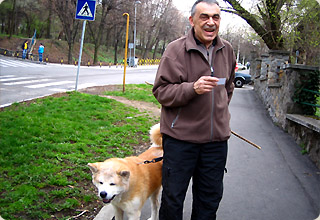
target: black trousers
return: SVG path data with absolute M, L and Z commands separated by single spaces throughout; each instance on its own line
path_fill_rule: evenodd
M 193 176 L 192 192 L 193 196 L 192 214 L 191 220 L 215 220 L 217 210 L 223 194 L 223 180 L 228 148 L 227 141 L 219 142 L 214 142 L 202 144 L 196 144 L 178 140 L 164 134 L 163 139 L 164 158 L 162 172 L 162 184 L 163 188 L 161 204 L 159 215 L 159 220 L 182 220 L 183 214 L 183 205 L 190 180 Z

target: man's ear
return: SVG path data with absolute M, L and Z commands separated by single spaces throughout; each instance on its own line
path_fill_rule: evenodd
M 128 180 L 130 176 L 130 171 L 122 171 L 118 172 L 118 175 L 124 179 L 124 180 Z
M 194 27 L 193 17 L 191 15 L 189 18 L 190 25 L 193 27 Z
M 87 164 L 93 174 L 97 172 L 98 170 L 98 168 L 96 164 L 94 163 L 89 163 Z

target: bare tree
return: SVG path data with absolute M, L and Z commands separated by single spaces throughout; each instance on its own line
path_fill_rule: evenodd
M 120 4 L 120 1 L 114 0 L 102 0 L 100 6 L 97 6 L 96 13 L 96 18 L 95 22 L 89 22 L 89 31 L 91 39 L 95 46 L 94 49 L 94 59 L 93 64 L 97 63 L 98 59 L 98 52 L 100 47 L 102 43 L 103 34 L 105 33 L 106 20 L 107 16 L 111 10 L 117 7 L 117 4 Z
M 12 5 L 12 9 L 10 17 L 11 17 L 10 21 L 9 22 L 9 38 L 11 38 L 14 33 L 15 27 L 15 22 L 16 18 L 15 20 L 16 10 L 16 0 L 13 0 Z
M 46 38 L 50 39 L 51 37 L 51 26 L 53 14 L 53 5 L 52 1 L 48 1 L 48 12 L 49 10 L 48 15 L 46 29 Z
M 287 0 L 261 0 L 259 4 L 256 5 L 260 16 L 251 13 L 241 6 L 240 1 L 236 0 L 223 0 L 232 6 L 229 8 L 224 8 L 221 10 L 235 14 L 243 18 L 256 32 L 265 42 L 269 49 L 273 49 L 278 50 L 284 49 L 284 41 L 283 36 L 281 30 L 281 25 L 282 23 L 280 14 L 282 8 Z
M 78 32 L 80 21 L 75 19 L 76 4 L 76 0 L 55 0 L 57 1 L 53 1 L 54 10 L 55 12 L 58 16 L 61 22 L 66 38 L 68 45 L 68 63 L 70 64 L 72 60 L 72 52 L 76 36 Z
M 161 44 L 165 48 L 166 42 L 178 38 L 182 34 L 185 27 L 181 22 L 183 18 L 176 8 L 172 5 L 172 0 L 155 0 L 151 1 L 145 1 L 142 6 L 140 15 L 144 15 L 139 18 L 140 25 L 140 38 L 143 49 L 142 57 L 147 58 L 150 51 L 154 49 L 153 57 L 155 58 L 157 49 L 159 48 Z

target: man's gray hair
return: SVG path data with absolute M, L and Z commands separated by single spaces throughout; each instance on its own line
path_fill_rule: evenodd
M 195 15 L 197 3 L 198 4 L 202 2 L 204 2 L 208 4 L 217 4 L 219 7 L 219 4 L 217 0 L 197 0 L 192 7 L 191 12 L 191 16 L 193 17 Z

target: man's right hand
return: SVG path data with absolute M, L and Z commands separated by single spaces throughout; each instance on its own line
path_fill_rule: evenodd
M 217 82 L 220 80 L 218 78 L 209 76 L 202 76 L 195 82 L 193 87 L 196 93 L 200 95 L 209 92 L 211 92 L 214 87 L 217 86 Z

